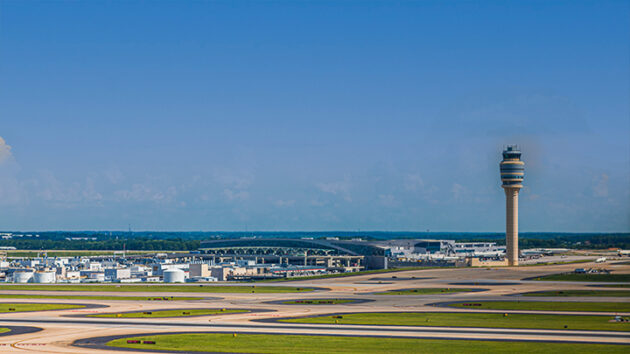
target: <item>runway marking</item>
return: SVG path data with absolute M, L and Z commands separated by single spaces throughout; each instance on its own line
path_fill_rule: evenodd
M 33 350 L 26 348 L 18 346 L 23 342 L 29 340 L 31 340 L 31 338 L 27 338 L 20 341 L 15 342 L 10 344 L 10 346 L 16 349 L 23 350 L 31 351 Z M 33 339 L 38 339 L 41 337 L 37 337 Z M 23 344 L 27 344 L 29 343 L 25 343 Z M 45 345 L 44 343 L 43 345 Z

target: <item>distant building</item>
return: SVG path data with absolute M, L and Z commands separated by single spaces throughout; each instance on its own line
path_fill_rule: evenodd
M 207 263 L 197 263 L 193 264 L 189 264 L 189 271 L 190 277 L 209 277 L 211 274 Z
M 420 240 L 414 244 L 414 253 L 430 253 L 428 254 L 441 253 L 446 255 L 450 255 L 454 254 L 454 247 L 455 241 L 451 240 Z
M 505 255 L 505 246 L 497 246 L 497 244 L 493 242 L 469 242 L 465 243 L 454 243 L 456 255 L 463 257 L 497 257 Z
M 104 274 L 105 278 L 111 281 L 114 281 L 131 278 L 131 270 L 128 268 L 110 268 L 104 270 Z

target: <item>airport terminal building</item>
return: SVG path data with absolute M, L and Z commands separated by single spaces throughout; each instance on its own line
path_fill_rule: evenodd
M 380 269 L 387 268 L 386 250 L 382 248 L 363 241 L 343 241 L 336 239 L 319 240 L 305 238 L 299 239 L 265 238 L 241 238 L 237 239 L 230 239 L 203 241 L 200 250 L 206 256 L 213 256 L 215 261 L 220 262 L 232 260 L 252 260 L 257 264 L 267 264 L 274 263 L 284 265 L 314 266 L 319 267 L 323 266 L 330 270 L 349 271 L 357 271 L 367 269 Z

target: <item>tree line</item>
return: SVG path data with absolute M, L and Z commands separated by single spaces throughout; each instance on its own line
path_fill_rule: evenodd
M 149 251 L 153 250 L 176 251 L 189 251 L 198 250 L 200 246 L 200 240 L 187 240 L 179 238 L 161 239 L 143 238 L 121 239 L 87 240 L 44 239 L 36 238 L 14 238 L 16 239 L 0 240 L 0 246 L 12 246 L 17 249 L 30 250 L 145 250 Z

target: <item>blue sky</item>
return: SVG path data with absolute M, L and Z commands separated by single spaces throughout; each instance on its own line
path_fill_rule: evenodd
M 0 16 L 0 229 L 29 230 L 126 229 L 129 223 L 136 230 L 366 230 L 500 231 L 504 229 L 504 195 L 500 186 L 498 164 L 503 144 L 514 143 L 521 145 L 527 173 L 520 199 L 520 231 L 630 231 L 630 3 L 626 1 L 379 1 L 207 2 L 1 1 Z

